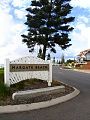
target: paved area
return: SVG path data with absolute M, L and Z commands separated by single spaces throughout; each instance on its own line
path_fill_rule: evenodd
M 74 70 L 79 72 L 90 73 L 90 70 L 84 70 L 74 69 Z
M 86 73 L 84 73 L 68 70 L 60 70 L 59 67 L 54 67 L 53 70 L 53 79 L 60 80 L 61 80 L 66 83 L 71 85 L 74 86 L 81 91 L 81 94 L 75 98 L 67 102 L 60 104 L 47 108 L 36 110 L 25 112 L 16 113 L 8 114 L 0 114 L 0 120 L 21 120 L 19 119 L 26 120 L 90 120 L 90 74 Z

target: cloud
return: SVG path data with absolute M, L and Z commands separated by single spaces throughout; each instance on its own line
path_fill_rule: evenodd
M 3 0 L 3 2 L 0 2 L 0 64 L 4 63 L 4 59 L 7 58 L 14 59 L 18 57 L 22 56 L 26 54 L 28 54 L 28 50 L 26 45 L 24 44 L 22 44 L 22 40 L 21 35 L 23 31 L 24 31 L 26 27 L 23 22 L 23 21 L 16 19 L 15 14 L 14 16 L 13 11 L 11 15 L 12 6 L 10 5 L 12 2 L 12 0 Z M 18 10 L 18 14 L 16 11 L 17 16 L 19 16 L 19 18 L 23 18 L 22 17 L 24 13 L 23 12 L 21 16 L 21 13 L 22 9 L 21 8 L 19 12 Z M 15 8 L 14 10 L 16 10 Z
M 8 40 L 10 38 L 11 34 L 10 35 L 11 29 L 11 28 L 13 25 L 13 20 L 12 16 L 7 13 L 0 11 L 0 40 L 1 38 L 0 44 L 0 48 L 3 44 L 4 45 L 9 42 L 9 41 L 5 39 L 5 36 Z
M 10 3 L 13 1 L 11 0 L 1 0 L 0 3 L 0 11 L 3 10 L 4 10 L 5 13 L 9 13 L 10 9 Z
M 66 50 L 65 49 L 65 53 L 64 51 L 66 57 L 72 56 L 72 58 L 76 57 L 77 54 L 82 51 L 86 49 L 89 49 L 90 47 L 90 27 L 89 23 L 90 19 L 89 17 L 82 16 L 78 16 L 76 21 L 77 21 L 74 26 L 75 29 L 74 30 L 70 35 L 70 37 L 72 41 L 70 42 L 72 42 L 72 46 Z
M 16 58 L 22 56 L 26 54 L 28 54 L 28 50 L 26 45 L 24 44 L 22 44 L 22 40 L 21 36 L 22 32 L 25 28 L 26 27 L 22 24 L 13 23 L 11 26 L 11 23 L 8 19 L 7 27 L 5 26 L 3 24 L 4 29 L 6 27 L 7 29 L 6 28 L 4 32 L 3 30 L 3 35 L 1 32 L 0 38 L 1 36 L 0 46 L 1 44 L 0 49 L 0 63 L 3 63 L 5 58 L 15 59 Z
M 22 39 L 20 35 L 21 34 L 16 34 L 15 36 L 15 33 L 13 37 L 12 35 L 10 42 L 9 40 L 10 43 L 4 46 L 0 47 L 0 63 L 4 63 L 4 61 L 7 57 L 8 58 L 11 60 L 21 57 L 25 55 L 28 55 L 28 49 L 26 45 L 24 44 L 22 44 Z
M 16 9 L 15 8 L 14 13 L 18 19 L 22 19 L 25 18 L 26 13 L 25 10 L 22 9 L 18 10 L 20 9 Z
M 22 8 L 26 8 L 27 5 L 30 5 L 31 1 L 32 0 L 13 0 L 12 3 L 13 6 L 16 7 Z
M 90 17 L 87 17 L 83 15 L 84 16 L 78 16 L 77 21 L 78 24 L 83 23 L 87 24 L 88 23 L 90 22 Z
M 81 25 L 77 25 L 77 29 L 79 29 L 80 33 L 75 32 L 77 33 L 74 34 L 74 38 L 76 36 L 78 39 L 77 43 L 79 40 L 80 44 L 80 47 L 84 48 L 82 49 L 87 49 L 90 45 L 90 27 L 89 27 L 84 24 L 79 24 Z
M 24 24 L 25 16 L 25 14 L 27 14 L 25 10 L 30 4 L 30 0 L 3 0 L 1 1 L 0 2 L 0 40 L 0 64 L 3 63 L 5 58 L 10 58 L 10 60 L 21 57 L 22 56 L 27 55 L 31 55 L 28 53 L 28 49 L 26 45 L 22 43 L 21 33 L 22 35 L 25 31 L 26 27 Z M 69 56 L 70 58 L 74 58 L 74 56 L 78 54 L 82 50 L 90 48 L 90 15 L 86 16 L 85 15 L 84 13 L 82 16 L 79 13 L 77 17 L 76 15 L 76 19 L 74 23 L 74 30 L 70 35 L 72 45 L 70 48 L 66 49 L 64 53 L 67 59 Z M 74 7 L 80 7 L 86 9 L 86 10 L 90 10 L 90 4 L 89 0 L 88 1 L 84 0 L 72 0 L 71 3 Z M 62 51 L 61 49 L 57 47 L 57 54 L 51 54 L 53 58 L 54 55 L 59 59 L 61 55 Z M 75 8 L 76 12 L 78 10 Z
M 86 9 L 90 9 L 90 0 L 71 0 L 71 5 L 75 7 L 78 7 Z
M 77 44 L 79 40 L 80 44 L 80 47 L 83 46 L 81 47 L 88 48 L 90 44 L 90 25 L 88 24 L 90 24 L 89 20 L 90 22 L 90 17 L 80 16 L 82 17 L 78 16 L 77 22 L 74 27 L 75 27 L 75 29 L 72 33 L 71 37 L 74 39 L 76 39 L 77 42 L 75 43 Z
M 25 19 L 25 15 L 27 14 L 25 9 L 29 6 L 30 6 L 31 2 L 31 0 L 26 0 L 28 1 L 24 0 L 13 0 L 12 3 L 12 4 L 14 8 L 14 13 L 18 19 L 23 19 L 21 20 Z

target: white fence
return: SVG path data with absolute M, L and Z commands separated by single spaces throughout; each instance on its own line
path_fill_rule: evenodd
M 40 79 L 42 80 L 46 80 L 48 82 L 48 86 L 51 86 L 52 78 L 52 65 L 51 61 L 50 63 L 47 61 L 42 60 L 42 59 L 30 56 L 26 57 L 24 57 L 13 61 L 9 61 L 9 59 L 6 59 L 5 63 L 4 72 L 4 82 L 7 86 L 11 86 L 9 85 L 14 84 L 23 80 L 34 78 Z M 34 64 L 34 67 L 38 67 L 42 68 L 43 66 L 43 70 L 37 69 L 39 70 L 34 69 L 32 70 L 31 71 L 30 66 L 33 66 Z M 28 70 L 25 70 L 24 71 L 25 65 Z M 44 69 L 44 67 L 47 67 L 48 65 L 48 69 Z M 18 69 L 18 71 L 15 70 L 14 72 L 13 69 Z M 10 68 L 12 65 L 12 71 L 10 70 L 11 68 Z M 22 69 L 24 70 L 20 70 L 21 68 L 22 67 L 23 67 Z M 29 67 L 27 67 L 28 66 L 29 64 Z M 30 72 L 29 70 L 30 69 Z

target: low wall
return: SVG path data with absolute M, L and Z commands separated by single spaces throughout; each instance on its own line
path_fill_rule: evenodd
M 46 95 L 53 94 L 59 92 L 57 93 L 64 92 L 65 92 L 65 86 L 58 86 L 54 87 L 50 87 L 37 89 L 24 91 L 21 91 L 13 93 L 12 98 L 14 100 L 21 100 L 19 101 L 23 100 L 26 100 L 31 98 L 38 97 L 42 95 Z
M 80 63 L 82 64 L 78 64 L 77 63 L 76 68 L 80 69 L 84 69 L 88 70 L 89 69 L 90 71 L 90 62 L 88 62 L 84 64 Z
M 87 64 L 83 65 L 82 69 L 90 69 L 90 62 L 87 62 Z

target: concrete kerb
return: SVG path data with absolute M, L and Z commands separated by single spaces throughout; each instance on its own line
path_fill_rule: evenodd
M 73 69 L 73 70 L 78 72 L 89 73 L 90 75 L 90 70 L 85 70 Z
M 60 103 L 65 102 L 77 96 L 80 92 L 80 91 L 73 87 L 74 89 L 75 90 L 71 93 L 67 95 L 53 99 L 49 100 L 50 101 L 45 101 L 36 103 L 26 104 L 14 105 L 0 106 L 0 113 L 11 113 L 25 111 L 33 110 L 43 108 L 49 107 L 53 105 L 59 104 Z

